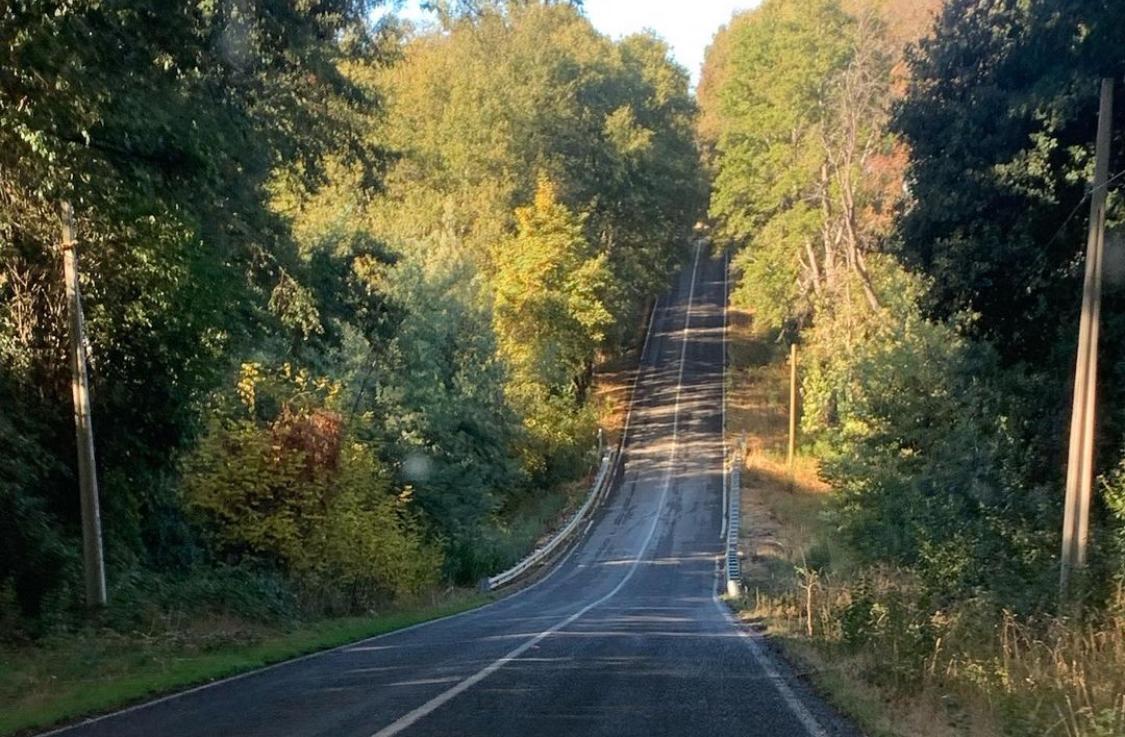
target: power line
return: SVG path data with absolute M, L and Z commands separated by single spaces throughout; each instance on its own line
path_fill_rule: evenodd
M 1044 249 L 1049 248 L 1058 238 L 1069 223 L 1078 212 L 1087 199 L 1100 189 L 1106 188 L 1117 179 L 1125 175 L 1125 169 L 1108 178 L 1104 184 L 1096 185 L 1087 190 L 1083 196 L 1070 212 L 1051 239 L 1044 245 Z

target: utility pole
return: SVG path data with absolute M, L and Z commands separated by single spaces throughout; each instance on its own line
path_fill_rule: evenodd
M 795 342 L 790 347 L 789 420 L 787 457 L 787 465 L 791 475 L 793 471 L 796 445 L 797 421 L 798 409 L 797 404 L 798 400 L 797 383 L 797 346 Z
M 1095 153 L 1095 168 L 1091 204 L 1070 433 L 1060 574 L 1060 598 L 1066 598 L 1072 570 L 1085 567 L 1089 514 L 1092 491 L 1096 402 L 1096 383 L 1108 173 L 1112 129 L 1113 79 L 1102 79 Z
M 77 451 L 83 539 L 83 553 L 86 602 L 89 608 L 104 606 L 107 600 L 100 515 L 86 356 L 84 344 L 84 324 L 78 275 L 77 241 L 71 204 L 64 200 L 61 204 L 62 250 L 69 322 L 69 346 L 71 355 L 72 385 Z

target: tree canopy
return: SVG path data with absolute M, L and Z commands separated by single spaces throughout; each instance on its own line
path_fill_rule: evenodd
M 179 576 L 231 565 L 281 574 L 309 606 L 360 607 L 445 580 L 468 582 L 512 560 L 529 541 L 510 537 L 511 516 L 535 497 L 551 497 L 590 468 L 596 412 L 587 391 L 596 361 L 626 346 L 640 313 L 676 267 L 703 198 L 687 77 L 661 41 L 648 35 L 613 41 L 594 31 L 577 3 L 435 3 L 440 27 L 416 30 L 392 18 L 372 23 L 373 2 L 62 2 L 27 0 L 0 9 L 0 35 L 9 53 L 0 78 L 0 429 L 1 602 L 17 601 L 31 628 L 75 607 L 78 517 L 59 241 L 59 203 L 67 199 L 76 211 L 111 587 L 131 575 Z

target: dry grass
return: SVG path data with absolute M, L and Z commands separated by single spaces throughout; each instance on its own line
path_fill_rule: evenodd
M 599 423 L 604 432 L 607 445 L 618 442 L 623 428 L 633 381 L 636 371 L 637 351 L 632 351 L 605 363 L 599 367 L 594 379 L 593 389 L 595 405 L 598 411 Z
M 766 336 L 756 335 L 746 314 L 733 313 L 731 340 L 731 384 L 728 390 L 728 432 L 747 441 L 742 490 L 745 597 L 740 615 L 775 636 L 796 663 L 829 700 L 854 718 L 867 733 L 892 737 L 985 737 L 991 735 L 1081 737 L 1122 737 L 1125 733 L 1125 592 L 1119 593 L 1117 605 L 1096 620 L 1079 625 L 1062 619 L 1024 620 L 972 599 L 935 612 L 909 571 L 860 565 L 834 529 L 830 514 L 831 492 L 818 478 L 815 458 L 799 456 L 792 472 L 785 465 L 788 369 L 782 350 Z
M 1125 619 L 1119 611 L 1079 627 L 1061 619 L 1026 620 L 968 601 L 936 613 L 924 606 L 921 591 L 906 571 L 870 569 L 848 573 L 811 573 L 792 561 L 788 582 L 762 581 L 745 603 L 744 616 L 765 622 L 833 701 L 855 715 L 869 733 L 910 737 L 1013 735 L 1075 737 L 1119 737 L 1125 734 Z M 875 605 L 869 610 L 876 615 L 855 626 L 861 596 Z
M 624 351 L 611 357 L 604 357 L 597 365 L 593 381 L 592 392 L 599 419 L 599 426 L 604 430 L 607 447 L 617 443 L 622 432 L 640 357 L 648 326 L 649 311 L 644 310 L 634 325 L 628 346 Z

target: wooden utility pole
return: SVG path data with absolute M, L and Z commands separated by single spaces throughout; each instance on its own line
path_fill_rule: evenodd
M 1094 467 L 1094 447 L 1096 404 L 1096 383 L 1108 173 L 1112 129 L 1113 79 L 1102 79 L 1101 85 L 1094 179 L 1091 195 L 1091 204 L 1070 433 L 1060 574 L 1060 596 L 1066 596 L 1072 571 L 1085 566 L 1089 515 Z
M 787 465 L 791 474 L 793 470 L 796 445 L 798 407 L 797 374 L 797 346 L 795 342 L 791 344 L 790 353 L 789 420 L 787 457 Z
M 72 373 L 72 389 L 76 435 L 83 538 L 83 553 L 86 602 L 90 608 L 105 606 L 107 599 L 100 515 L 86 356 L 84 342 L 84 324 L 78 275 L 78 261 L 73 209 L 67 200 L 61 203 L 62 250 L 69 322 L 69 343 Z

